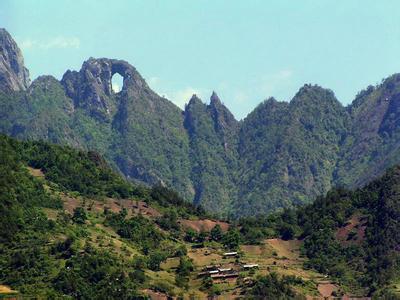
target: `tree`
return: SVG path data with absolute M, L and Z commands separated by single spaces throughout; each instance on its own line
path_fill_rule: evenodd
M 210 233 L 210 236 L 212 240 L 217 241 L 221 241 L 223 237 L 223 232 L 220 225 L 218 224 L 216 224 L 212 229 Z
M 190 242 L 195 242 L 197 238 L 197 232 L 190 228 L 186 231 L 185 237 L 185 241 Z
M 240 234 L 237 228 L 230 228 L 226 234 L 224 236 L 222 242 L 226 248 L 231 249 L 236 249 L 239 247 L 240 241 Z
M 83 207 L 78 207 L 74 209 L 72 220 L 76 223 L 79 224 L 84 224 L 87 219 L 87 215 L 86 212 Z
M 254 286 L 250 291 L 251 295 L 265 299 L 292 299 L 296 296 L 295 292 L 291 289 L 289 285 L 284 278 L 284 279 L 280 279 L 276 273 L 271 273 L 267 275 L 259 278 Z
M 151 252 L 149 257 L 148 264 L 148 268 L 154 271 L 159 271 L 161 262 L 162 262 L 166 259 L 165 254 L 159 251 L 154 251 L 156 252 Z
M 288 240 L 293 239 L 293 238 L 295 234 L 295 230 L 294 226 L 290 224 L 285 223 L 280 227 L 279 231 L 283 240 Z

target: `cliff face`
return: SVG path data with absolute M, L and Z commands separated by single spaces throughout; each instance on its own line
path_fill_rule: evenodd
M 62 78 L 61 82 L 65 88 L 67 96 L 75 100 L 75 106 L 84 108 L 94 117 L 101 119 L 109 120 L 115 112 L 116 108 L 116 103 L 111 99 L 114 93 L 112 89 L 112 76 L 117 73 L 121 75 L 124 79 L 122 92 L 127 93 L 128 91 L 133 93 L 138 90 L 148 88 L 147 84 L 134 67 L 127 62 L 122 60 L 110 59 L 105 58 L 97 59 L 91 58 L 84 62 L 80 71 L 67 71 Z
M 0 89 L 4 91 L 15 91 L 26 90 L 29 86 L 30 82 L 28 70 L 24 67 L 24 60 L 21 52 L 19 48 L 8 32 L 4 29 L 0 29 Z

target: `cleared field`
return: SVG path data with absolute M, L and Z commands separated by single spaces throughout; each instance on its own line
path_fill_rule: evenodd
M 200 220 L 186 220 L 184 219 L 179 221 L 179 222 L 182 226 L 186 228 L 190 228 L 198 232 L 204 231 L 208 232 L 212 230 L 217 224 L 221 226 L 222 231 L 226 232 L 229 228 L 229 224 L 225 222 L 212 220 L 208 219 Z
M 224 261 L 228 262 L 230 260 L 223 259 L 222 255 L 218 254 L 216 250 L 209 248 L 200 248 L 198 249 L 190 249 L 188 252 L 188 256 L 192 259 L 193 259 L 195 266 L 200 267 L 200 268 L 208 265 L 219 264 Z
M 300 247 L 302 242 L 298 240 L 293 240 L 285 241 L 281 239 L 268 239 L 264 242 L 268 245 L 271 246 L 274 251 L 276 251 L 278 257 L 285 257 L 289 259 L 291 259 L 298 260 L 300 255 Z
M 45 176 L 41 169 L 37 169 L 29 167 L 27 167 L 28 170 L 31 175 L 35 177 L 41 178 L 45 178 Z
M 363 242 L 365 234 L 367 220 L 362 216 L 358 215 L 354 215 L 347 221 L 346 225 L 338 229 L 335 234 L 336 239 L 340 241 L 343 245 L 356 244 L 360 244 Z

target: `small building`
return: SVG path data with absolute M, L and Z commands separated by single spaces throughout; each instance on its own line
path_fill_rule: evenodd
M 206 271 L 200 272 L 198 273 L 198 277 L 200 277 L 211 276 L 219 273 L 219 271 L 217 270 L 209 270 L 211 271 Z
M 221 273 L 225 273 L 230 272 L 234 269 L 230 268 L 218 268 L 218 271 Z
M 222 266 L 219 264 L 215 265 L 209 265 L 204 268 L 204 270 L 208 270 L 208 271 L 212 270 L 216 270 L 220 267 Z
M 242 268 L 246 270 L 253 269 L 258 269 L 259 267 L 259 265 L 257 264 L 246 264 L 241 267 L 244 267 Z
M 223 255 L 223 257 L 235 257 L 239 254 L 236 252 L 225 252 Z

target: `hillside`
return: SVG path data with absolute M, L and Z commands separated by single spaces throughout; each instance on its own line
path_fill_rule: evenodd
M 304 241 L 304 254 L 310 260 L 305 263 L 305 267 L 311 268 L 335 278 L 345 289 L 373 295 L 378 299 L 399 299 L 399 286 L 400 238 L 399 233 L 400 205 L 400 167 L 396 166 L 387 171 L 385 175 L 362 188 L 352 191 L 337 189 L 329 191 L 326 197 L 318 197 L 314 203 L 295 210 L 288 210 L 277 216 L 271 223 L 280 226 L 278 230 L 283 238 L 291 239 L 296 237 Z
M 400 75 L 394 75 L 386 79 L 379 85 L 362 90 L 350 106 L 344 108 L 331 90 L 315 85 L 305 84 L 289 102 L 280 102 L 272 98 L 261 103 L 243 120 L 238 122 L 214 92 L 207 105 L 194 94 L 183 111 L 171 102 L 152 91 L 138 71 L 126 61 L 106 58 L 89 58 L 78 71 L 67 70 L 60 81 L 51 76 L 39 76 L 30 85 L 29 72 L 25 67 L 21 51 L 5 29 L 0 30 L 1 55 L 0 76 L 0 132 L 24 140 L 42 140 L 100 153 L 112 167 L 130 181 L 150 186 L 158 184 L 175 189 L 185 199 L 226 217 L 235 217 L 267 213 L 283 208 L 311 202 L 318 196 L 327 193 L 333 186 L 359 187 L 383 174 L 386 169 L 400 163 L 399 146 L 399 105 Z M 124 78 L 122 90 L 116 94 L 112 88 L 112 77 L 118 73 Z
M 20 296 L 25 297 L 58 298 L 62 296 L 68 299 L 141 299 L 148 297 L 165 300 L 167 296 L 179 296 L 204 298 L 208 295 L 223 295 L 227 297 L 247 297 L 264 293 L 299 297 L 303 294 L 318 295 L 317 285 L 323 276 L 313 271 L 304 270 L 299 251 L 300 242 L 295 241 L 287 243 L 278 239 L 267 240 L 268 232 L 260 231 L 256 236 L 247 231 L 252 228 L 242 224 L 240 226 L 210 219 L 201 208 L 187 203 L 174 192 L 159 186 L 151 188 L 132 185 L 113 172 L 99 155 L 93 152 L 85 152 L 41 142 L 22 142 L 0 135 L 1 154 L 0 162 L 2 175 L 0 213 L 0 298 Z M 246 269 L 245 264 L 258 264 L 256 269 Z M 230 251 L 239 251 L 231 257 L 223 254 Z M 278 288 L 271 290 L 262 285 L 266 283 Z M 217 276 L 211 276 L 208 270 L 215 270 Z
M 399 260 L 399 207 L 400 167 L 393 168 L 382 177 L 355 191 L 333 190 L 310 205 L 263 217 L 244 218 L 230 223 L 213 219 L 200 208 L 189 204 L 172 191 L 160 186 L 150 188 L 131 184 L 112 171 L 101 156 L 94 152 L 86 152 L 41 142 L 23 142 L 0 135 L 1 154 L 0 257 L 0 297 L 27 296 L 78 298 L 82 299 L 105 298 L 134 299 L 148 295 L 153 299 L 166 299 L 167 295 L 204 298 L 208 295 L 221 295 L 226 298 L 287 297 L 284 299 L 302 299 L 306 296 L 316 299 L 333 295 L 388 297 L 395 297 L 400 294 L 398 266 Z M 225 254 L 234 251 L 234 255 Z

